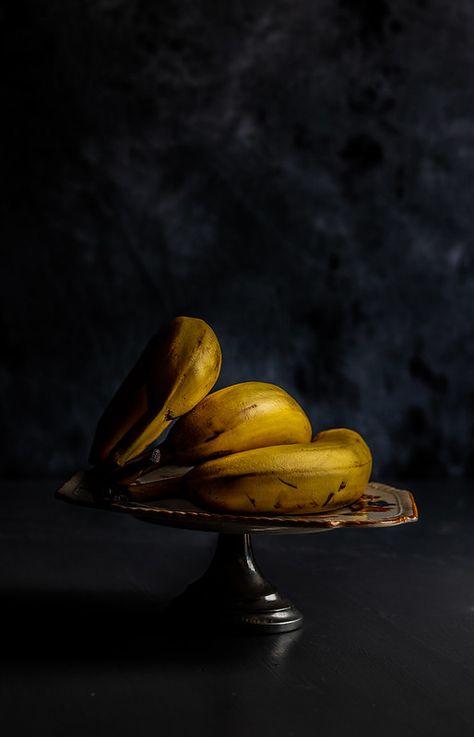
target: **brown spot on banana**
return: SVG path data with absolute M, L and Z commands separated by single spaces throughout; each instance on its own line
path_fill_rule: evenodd
M 334 492 L 331 492 L 328 496 L 326 500 L 322 506 L 326 506 L 334 496 Z
M 288 482 L 283 479 L 279 477 L 277 477 L 280 482 L 286 485 L 296 489 L 298 488 L 298 486 L 289 482 Z
M 204 442 L 208 443 L 215 439 L 225 432 L 225 429 L 220 429 L 222 430 L 215 430 L 210 436 L 206 438 Z

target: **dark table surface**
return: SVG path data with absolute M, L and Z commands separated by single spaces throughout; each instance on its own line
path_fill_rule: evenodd
M 471 484 L 459 482 L 427 482 L 401 485 L 414 491 L 420 510 L 420 522 L 393 528 L 346 530 L 300 536 L 254 536 L 254 551 L 261 569 L 305 614 L 305 628 L 288 634 L 259 636 L 207 633 L 188 626 L 171 629 L 161 615 L 168 601 L 207 568 L 217 535 L 149 525 L 124 515 L 66 504 L 54 499 L 55 481 L 4 482 L 1 491 L 0 538 L 0 591 L 3 633 L 0 684 L 1 735 L 95 736 L 112 735 L 256 735 L 281 736 L 378 734 L 463 737 L 474 736 L 474 519 Z

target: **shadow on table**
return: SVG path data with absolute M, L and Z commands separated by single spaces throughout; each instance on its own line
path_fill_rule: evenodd
M 174 620 L 165 601 L 142 594 L 121 593 L 30 591 L 5 591 L 0 593 L 0 610 L 2 614 L 2 659 L 21 668 L 24 661 L 40 661 L 44 663 L 92 661 L 109 661 L 113 658 L 115 663 L 135 661 L 148 661 L 173 666 L 225 661 L 230 662 L 242 661 L 257 656 L 277 662 L 283 660 L 291 647 L 301 637 L 301 630 L 277 635 L 258 635 L 215 631 L 194 620 L 192 611 L 185 622 Z

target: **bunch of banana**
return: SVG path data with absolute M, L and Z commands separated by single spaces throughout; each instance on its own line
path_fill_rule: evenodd
M 372 457 L 368 446 L 357 432 L 347 429 L 333 429 L 318 433 L 312 442 L 255 448 L 204 462 L 191 469 L 187 468 L 166 478 L 148 481 L 146 477 L 131 484 L 129 488 L 130 497 L 140 500 L 184 495 L 197 505 L 213 511 L 236 514 L 262 513 L 267 514 L 305 514 L 332 510 L 354 502 L 362 495 L 369 480 L 372 467 Z
M 254 448 L 288 444 L 310 442 L 312 433 L 311 424 L 301 406 L 283 389 L 273 384 L 258 382 L 244 382 L 227 387 L 208 395 L 174 424 L 165 440 L 151 452 L 148 463 L 129 464 L 117 478 L 123 485 L 156 471 L 160 467 L 171 465 L 190 466 L 215 458 Z
M 222 357 L 219 341 L 210 326 L 200 319 L 185 317 L 177 317 L 163 327 L 151 340 L 137 362 L 119 388 L 99 420 L 90 454 L 90 463 L 104 465 L 108 472 L 121 467 L 139 456 L 157 439 L 173 420 L 189 411 L 203 399 L 213 387 L 220 373 Z
M 372 461 L 370 450 L 358 433 L 343 428 L 320 432 L 311 443 L 311 425 L 301 406 L 279 386 L 261 382 L 239 383 L 209 394 L 219 375 L 222 359 L 221 350 L 216 335 L 203 320 L 178 316 L 155 335 L 112 399 L 99 421 L 90 455 L 93 466 L 89 479 L 112 498 L 118 489 L 120 494 L 126 488 L 131 499 L 161 498 L 184 495 L 199 506 L 227 513 L 303 514 L 331 510 L 353 502 L 363 494 L 371 473 Z M 175 423 L 162 444 L 149 450 L 174 419 Z

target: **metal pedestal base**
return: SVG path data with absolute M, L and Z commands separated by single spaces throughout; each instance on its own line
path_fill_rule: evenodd
M 197 621 L 210 629 L 234 629 L 259 633 L 277 633 L 286 632 L 300 628 L 303 622 L 303 615 L 265 579 L 254 562 L 250 534 L 220 534 L 215 555 L 206 573 L 172 602 L 169 613 L 174 618 L 184 619 L 189 622 Z

